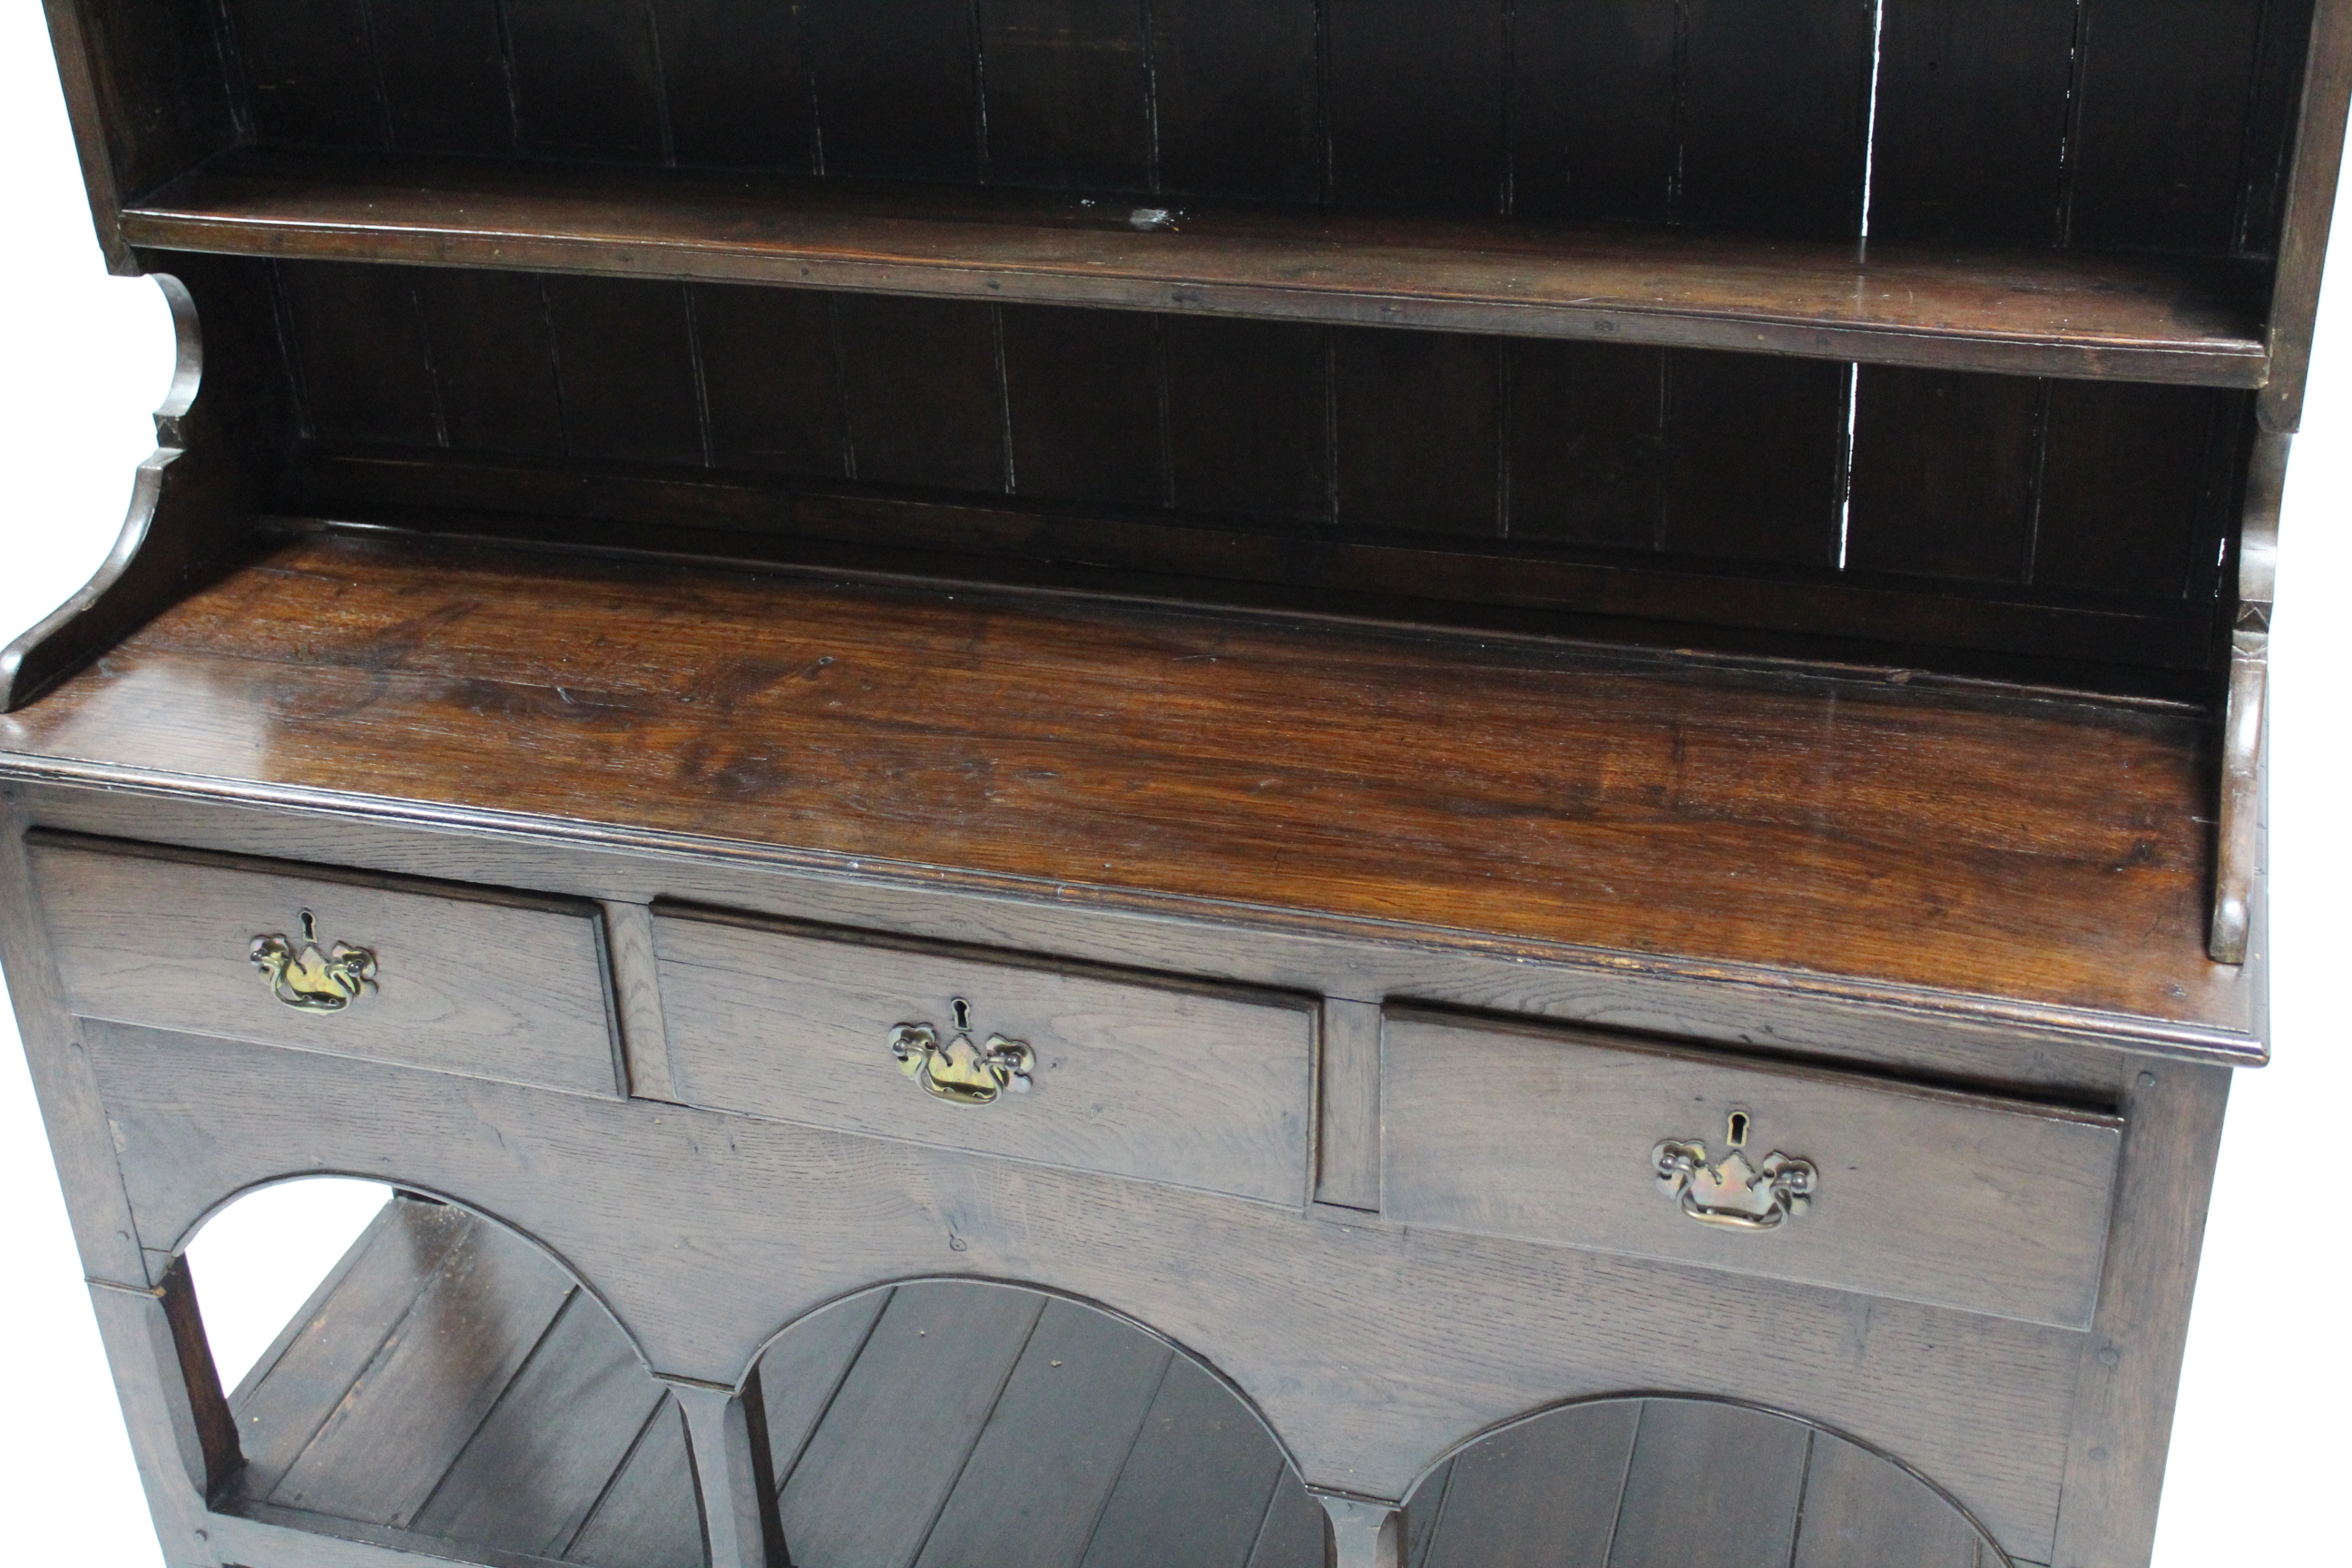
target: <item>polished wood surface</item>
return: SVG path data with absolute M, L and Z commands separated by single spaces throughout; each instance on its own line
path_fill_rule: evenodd
M 1111 891 L 1213 901 L 1244 922 L 1288 911 L 1462 932 L 1456 940 L 1566 942 L 1968 993 L 2063 1008 L 2244 1027 L 2249 1001 L 2241 972 L 2203 959 L 2205 729 L 2182 711 L 1935 689 L 1927 681 L 1830 681 L 1567 649 L 1195 616 L 1113 604 L 923 591 L 521 553 L 427 549 L 409 539 L 333 533 L 305 538 L 196 595 L 0 731 L 21 767 L 38 756 L 744 840 L 917 879 L 1009 877 L 1049 898 Z
M 1165 226 L 1129 222 L 1139 204 L 953 189 L 855 188 L 735 176 L 272 153 L 239 154 L 125 208 L 125 237 L 155 249 L 738 281 L 1759 351 L 1867 363 L 2252 387 L 2267 378 L 2257 283 L 2248 269 L 2226 263 L 2019 250 L 1761 238 L 1241 208 L 1186 210 Z
M 1602 1034 L 1469 1023 L 1439 1015 L 1391 1013 L 1382 1041 L 1380 1212 L 1402 1224 L 1630 1253 L 2082 1330 L 2089 1326 L 2098 1296 L 2122 1130 L 2116 1119 L 2027 1101 L 1952 1094 L 1854 1076 L 1664 1050 Z M 1812 1204 L 1767 1235 L 1695 1221 L 1657 1188 L 1654 1151 L 1663 1141 L 1704 1144 L 1711 1160 L 1727 1159 L 1735 1113 L 1753 1167 L 1780 1151 L 1817 1167 Z

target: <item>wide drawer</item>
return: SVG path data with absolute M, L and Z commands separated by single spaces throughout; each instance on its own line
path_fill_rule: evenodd
M 92 1017 L 604 1096 L 620 1093 L 598 914 L 593 906 L 374 879 L 269 862 L 253 862 L 39 833 L 27 837 L 38 899 L 72 1011 Z
M 2097 1295 L 2122 1126 L 2116 1117 L 1643 1044 L 1595 1033 L 1514 1027 L 1397 1010 L 1385 1019 L 1381 1057 L 1381 1212 L 1410 1225 L 1661 1258 L 2075 1329 L 2088 1327 Z
M 683 1101 L 698 1106 L 1287 1204 L 1305 1200 L 1315 1008 L 1301 998 L 1191 988 L 954 952 L 880 944 L 860 938 L 667 912 L 656 916 L 656 934 L 674 1087 Z

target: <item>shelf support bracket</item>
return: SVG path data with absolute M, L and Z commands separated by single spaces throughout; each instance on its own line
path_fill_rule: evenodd
M 2279 515 L 2292 435 L 2260 430 L 2255 437 L 2238 556 L 2238 579 L 2219 780 L 2213 901 L 2208 953 L 2216 962 L 2235 964 L 2246 962 L 2251 934 L 2254 882 L 2260 871 L 2263 757 L 2268 675 L 2267 650 L 2274 584 Z

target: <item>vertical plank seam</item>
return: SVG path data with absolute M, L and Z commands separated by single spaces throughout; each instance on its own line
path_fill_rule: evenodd
M 673 1396 L 665 1389 L 659 1394 L 618 1463 L 602 1483 L 593 1500 L 564 1541 L 555 1547 L 555 1555 L 567 1559 L 595 1522 L 619 1482 L 626 1473 L 672 1404 Z
M 1337 328 L 1327 325 L 1319 329 L 1321 339 L 1321 370 L 1324 396 L 1324 457 L 1326 470 L 1325 520 L 1335 528 L 1340 521 L 1339 410 L 1337 363 Z
M 2064 128 L 2062 139 L 2058 205 L 2055 216 L 2055 243 L 2060 249 L 2071 248 L 2074 243 L 2074 212 L 2081 157 L 2081 142 L 2091 42 L 2089 0 L 2076 0 Z
M 1002 489 L 1007 496 L 1016 494 L 1017 474 L 1003 305 L 990 304 L 989 309 L 997 394 L 999 401 L 999 422 Z
M 1637 1404 L 1635 1423 L 1628 1441 L 1624 1463 L 1622 1471 L 1616 1503 L 1601 1558 L 1603 1568 L 1613 1568 L 1614 1546 L 1621 1525 L 1633 1460 L 1639 1449 L 1643 1428 L 1645 1423 L 1649 1401 L 1645 1399 Z
M 715 468 L 715 441 L 697 300 L 697 284 L 683 282 L 678 285 L 682 295 L 691 369 L 694 384 L 702 463 L 706 468 Z
M 1162 192 L 1160 109 L 1158 90 L 1156 41 L 1156 17 L 1152 0 L 1139 0 L 1146 131 L 1146 176 L 1148 192 L 1156 196 Z
M 1421 1554 L 1408 1564 L 1408 1568 L 1425 1568 L 1429 1563 L 1444 1562 L 1439 1552 L 1447 1521 L 1453 1484 L 1458 1473 L 1463 1455 L 1458 1453 L 1444 1465 L 1443 1474 L 1439 1477 L 1438 1495 L 1435 1500 L 1435 1514 Z
M 855 1350 L 844 1362 L 818 1411 L 784 1465 L 777 1466 L 774 1470 L 779 1500 L 788 1487 L 789 1482 L 829 1415 L 857 1364 L 868 1348 L 898 1289 L 892 1285 L 884 1291 L 882 1300 L 861 1335 Z M 776 1459 L 772 1448 L 772 1464 Z
M 1242 1559 L 1242 1568 L 1255 1568 L 1275 1513 L 1276 1507 L 1283 1493 L 1283 1482 L 1286 1475 L 1293 1473 L 1287 1459 L 1282 1459 L 1276 1468 L 1273 1484 L 1260 1511 L 1260 1517 L 1247 1550 Z
M 1335 197 L 1335 157 L 1331 107 L 1332 51 L 1330 11 L 1335 0 L 1314 0 L 1314 65 L 1316 127 L 1318 159 L 1318 203 L 1328 207 Z
M 219 25 L 215 37 L 215 50 L 221 63 L 233 129 L 240 144 L 253 144 L 257 139 L 252 118 L 249 68 L 245 60 L 230 0 L 215 0 L 215 10 Z
M 1675 0 L 1671 75 L 1671 103 L 1670 131 L 1674 150 L 1665 195 L 1665 222 L 1670 227 L 1681 225 L 1687 145 L 1688 112 L 1687 105 L 1689 22 L 1688 0 Z
M 566 1293 L 504 1385 L 453 1451 L 447 1464 L 423 1498 L 403 1515 L 386 1522 L 405 1529 L 428 1511 L 435 1499 L 440 1495 L 483 1430 L 537 1362 L 560 1325 L 575 1308 L 583 1294 L 576 1282 L 567 1289 Z
M 293 404 L 298 435 L 304 440 L 315 439 L 316 426 L 310 406 L 310 399 L 299 352 L 299 334 L 294 324 L 290 300 L 282 277 L 286 262 L 273 257 L 267 264 L 269 293 L 278 340 Z
M 791 14 L 795 38 L 801 50 L 805 76 L 811 130 L 808 164 L 812 176 L 822 179 L 826 175 L 822 106 L 821 79 L 817 58 L 822 43 L 821 33 L 808 25 L 805 0 L 792 0 Z
M 1665 553 L 1670 537 L 1674 471 L 1673 367 L 1676 361 L 1676 351 L 1662 347 L 1658 351 L 1658 384 L 1656 410 L 1659 437 L 1660 479 L 1650 546 L 1652 553 Z
M 1805 1511 L 1809 1498 L 1812 1466 L 1816 1451 L 1817 1430 L 1808 1426 L 1806 1430 L 1804 1459 L 1801 1470 L 1800 1487 L 1789 1544 L 1786 1568 L 1796 1568 L 1797 1558 L 1804 1530 Z
M 848 386 L 843 317 L 844 300 L 840 292 L 828 292 L 825 299 L 835 391 L 841 427 L 840 443 L 844 479 L 854 482 L 858 477 L 855 437 Z
M 1497 194 L 1498 215 L 1507 218 L 1515 213 L 1517 128 L 1517 0 L 1501 0 L 1501 79 L 1498 96 L 1498 112 L 1502 158 Z
M 499 44 L 500 70 L 506 94 L 509 117 L 510 150 L 519 155 L 523 150 L 523 122 L 510 21 L 508 10 L 508 0 L 493 0 L 492 7 Z
M 436 447 L 446 451 L 451 447 L 445 391 L 439 371 L 428 319 L 425 310 L 421 289 L 412 276 L 408 292 L 412 316 L 423 351 L 430 395 Z
M 2232 226 L 2231 253 L 2240 258 L 2247 257 L 2250 234 L 2253 222 L 2256 194 L 2253 183 L 2258 157 L 2253 133 L 2263 100 L 2262 86 L 2279 0 L 2263 0 L 2257 19 L 2244 103 L 2237 181 L 2237 210 Z
M 1175 510 L 1177 502 L 1172 427 L 1172 392 L 1167 338 L 1168 316 L 1156 311 L 1150 316 L 1154 384 L 1157 400 L 1160 504 L 1164 509 Z
M 643 10 L 644 26 L 653 67 L 655 102 L 658 142 L 664 166 L 676 167 L 677 162 L 672 110 L 664 53 L 662 48 L 656 0 L 645 0 Z
M 1492 340 L 1493 370 L 1497 414 L 1494 454 L 1496 475 L 1495 526 L 1497 539 L 1510 538 L 1513 493 L 1511 436 L 1513 425 L 1513 340 L 1498 336 Z
M 2043 514 L 2053 391 L 2053 382 L 2048 378 L 2037 378 L 2033 430 L 2033 451 L 2028 520 L 2018 578 L 2021 586 L 2032 586 L 2035 581 L 2040 535 Z
M 1120 1479 L 1132 1460 L 1144 1431 L 1149 1427 L 1152 1412 L 1172 1370 L 1176 1354 L 1164 1347 L 1161 1352 L 1161 1366 L 1150 1394 L 1142 1404 L 1137 1425 L 1128 1442 L 1119 1466 L 1113 1473 L 1097 1503 L 1084 1542 L 1075 1558 L 1075 1563 L 1082 1565 L 1087 1562 Z
M 882 1564 L 880 1568 L 902 1568 L 919 1562 L 948 1506 L 952 1500 L 986 1431 L 992 1421 L 1006 1389 L 1026 1354 L 1051 1299 L 1040 1295 L 1018 1351 L 1010 1360 L 984 1414 L 948 1486 L 943 1490 L 905 1564 Z
M 383 1233 L 398 1221 L 398 1204 L 389 1199 L 353 1243 L 257 1362 L 241 1376 L 239 1384 L 227 1394 L 233 1410 L 257 1393 L 300 1337 L 300 1330 L 315 1321 L 359 1260 L 383 1239 Z
M 992 184 L 992 165 L 990 150 L 984 42 L 981 12 L 981 0 L 970 0 L 967 10 L 975 96 L 974 118 L 976 175 L 979 184 L 986 186 Z
M 387 153 L 396 151 L 389 92 L 385 79 L 371 0 L 359 0 L 360 17 L 368 54 L 372 83 L 376 101 L 377 135 L 381 148 Z
M 537 279 L 547 337 L 549 359 L 553 380 L 560 430 L 566 458 L 577 457 L 561 367 L 561 355 L 547 275 L 540 274 Z

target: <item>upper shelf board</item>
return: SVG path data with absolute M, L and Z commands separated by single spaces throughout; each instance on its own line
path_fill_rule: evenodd
M 1342 215 L 1274 208 L 1178 209 L 1160 223 L 1130 199 L 904 184 L 880 185 L 649 169 L 247 150 L 172 184 L 121 215 L 126 240 L 158 249 L 714 280 L 1654 344 L 1995 373 L 2256 388 L 2268 379 L 2259 283 L 2245 264 L 2038 252 L 1854 246 L 1623 228 L 1566 228 L 1491 219 Z

